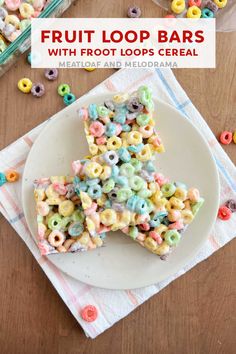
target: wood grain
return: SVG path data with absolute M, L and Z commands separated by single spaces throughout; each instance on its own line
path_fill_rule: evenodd
M 236 251 L 236 244 L 235 240 L 177 280 L 125 318 L 94 340 L 87 339 L 82 330 L 21 240 L 2 216 L 0 222 L 0 319 L 0 353 L 5 354 L 37 353 L 80 354 L 135 354 L 139 353 L 146 354 L 158 353 L 171 354 L 231 354 L 235 353 L 236 339 L 235 335 L 236 325 L 235 317 L 236 269 L 235 257 Z M 190 69 L 175 70 L 176 76 L 213 131 L 217 135 L 224 129 L 236 130 L 236 82 L 235 78 L 236 68 L 236 33 L 217 34 L 217 70 Z M 16 84 L 19 78 L 30 77 L 34 82 L 43 81 L 43 70 L 31 70 L 23 56 L 13 68 L 1 78 L 0 148 L 4 147 L 64 107 L 62 101 L 56 93 L 57 82 L 46 82 L 47 95 L 38 100 L 18 92 Z M 66 17 L 122 17 L 126 15 L 126 9 L 132 1 L 126 0 L 79 0 L 65 13 Z M 112 74 L 113 70 L 97 70 L 92 73 L 73 69 L 60 71 L 60 82 L 65 82 L 70 84 L 74 93 L 78 97 Z M 134 2 L 142 8 L 143 17 L 161 17 L 164 13 L 150 0 L 138 0 Z M 236 146 L 232 144 L 224 149 L 236 163 Z

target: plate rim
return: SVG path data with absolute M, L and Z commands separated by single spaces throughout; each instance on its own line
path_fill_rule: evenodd
M 199 128 L 187 117 L 174 106 L 168 103 L 161 99 L 153 97 L 153 101 L 158 105 L 160 103 L 163 105 L 168 107 L 168 109 L 175 111 L 178 115 L 182 116 L 182 119 L 186 120 L 187 124 L 191 125 L 193 129 L 197 131 L 199 138 L 203 141 L 205 146 L 207 149 L 213 163 L 216 186 L 216 198 L 217 202 L 215 208 L 214 213 L 212 213 L 212 220 L 207 229 L 205 233 L 205 238 L 203 238 L 201 242 L 199 242 L 197 247 L 196 247 L 186 255 L 183 262 L 179 262 L 179 266 L 175 267 L 175 271 L 169 271 L 167 275 L 160 279 L 156 282 L 143 282 L 139 286 L 119 287 L 108 285 L 107 287 L 103 286 L 95 285 L 93 281 L 87 280 L 89 281 L 81 280 L 64 270 L 52 261 L 54 254 L 46 255 L 47 259 L 51 262 L 61 271 L 72 278 L 94 287 L 95 287 L 113 290 L 121 290 L 136 289 L 141 288 L 159 283 L 178 273 L 182 269 L 193 259 L 195 258 L 200 251 L 206 241 L 209 234 L 213 226 L 217 216 L 220 199 L 220 185 L 219 172 L 215 160 L 214 156 L 206 139 L 202 134 Z M 26 197 L 24 191 L 26 182 L 25 177 L 26 172 L 29 161 L 29 157 L 40 139 L 42 134 L 52 125 L 59 119 L 63 119 L 64 118 L 56 115 L 59 113 L 69 111 L 73 105 L 78 105 L 80 100 L 87 99 L 89 95 L 91 100 L 95 99 L 99 101 L 100 97 L 103 101 L 105 96 L 110 97 L 114 96 L 114 93 L 94 94 L 87 93 L 87 94 L 81 97 L 68 107 L 66 107 L 60 111 L 56 113 L 47 120 L 45 127 L 41 131 L 35 140 L 31 148 L 26 160 L 22 177 L 21 195 L 22 199 L 22 206 L 27 225 L 29 229 L 31 236 L 36 244 L 37 246 L 36 237 L 34 234 L 30 224 L 27 219 L 26 204 Z

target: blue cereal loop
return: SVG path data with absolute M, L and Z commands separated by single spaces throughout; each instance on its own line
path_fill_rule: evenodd
M 138 153 L 143 149 L 144 145 L 145 144 L 141 143 L 137 145 L 130 145 L 128 148 L 129 151 L 134 153 Z
M 93 186 L 99 184 L 100 180 L 97 178 L 93 178 L 95 179 L 88 179 L 86 180 L 86 184 L 89 186 Z
M 115 177 L 115 183 L 123 187 L 126 186 L 128 186 L 128 178 L 125 176 L 119 176 Z
M 112 167 L 112 171 L 111 176 L 112 178 L 116 178 L 119 174 L 119 167 L 115 165 L 113 166 Z
M 131 157 L 127 149 L 123 147 L 120 147 L 122 148 L 118 149 L 118 155 L 121 161 L 125 162 L 126 163 L 130 161 L 131 159 Z
M 143 198 L 138 198 L 138 199 L 135 206 L 135 210 L 137 213 L 142 215 L 143 214 L 147 213 L 147 205 L 146 200 L 142 199 Z
M 126 132 L 130 132 L 131 130 L 131 126 L 127 124 L 123 124 L 122 127 L 122 131 Z
M 88 107 L 88 111 L 90 119 L 93 120 L 97 120 L 98 118 L 97 105 L 95 104 L 90 104 Z
M 6 182 L 6 177 L 4 173 L 0 172 L 0 186 L 4 185 Z
M 155 167 L 153 163 L 154 162 L 150 160 L 148 161 L 147 161 L 145 165 L 145 169 L 149 172 L 155 172 Z
M 135 211 L 136 209 L 136 204 L 139 198 L 135 195 L 132 196 L 128 199 L 126 204 L 127 208 L 131 211 Z
M 114 117 L 115 118 L 113 118 L 115 122 L 122 124 L 124 124 L 126 120 L 126 114 L 121 112 L 117 112 Z
M 105 132 L 106 136 L 111 137 L 115 135 L 116 135 L 116 125 L 113 123 L 109 123 L 106 125 L 106 129 Z
M 89 187 L 87 192 L 89 196 L 93 199 L 97 199 L 101 197 L 102 195 L 102 189 L 100 185 L 98 183 L 97 185 L 93 185 Z

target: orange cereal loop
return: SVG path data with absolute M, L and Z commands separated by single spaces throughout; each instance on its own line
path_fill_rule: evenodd
M 19 173 L 15 171 L 8 171 L 6 174 L 6 178 L 8 182 L 12 183 L 17 181 L 19 178 Z

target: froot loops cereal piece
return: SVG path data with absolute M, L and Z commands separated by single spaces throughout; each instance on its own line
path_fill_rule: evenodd
M 178 14 L 182 13 L 185 9 L 185 0 L 173 0 L 171 4 L 171 9 L 174 13 Z
M 34 83 L 31 89 L 31 92 L 33 96 L 38 98 L 43 96 L 45 93 L 45 88 L 43 84 L 41 83 L 36 83 L 35 85 Z
M 34 9 L 33 6 L 28 3 L 21 3 L 20 8 L 19 6 L 20 15 L 21 15 L 23 19 L 28 19 L 32 17 L 34 13 Z
M 32 88 L 33 83 L 32 82 L 31 80 L 27 78 L 22 78 L 24 79 L 19 80 L 18 85 L 19 90 L 24 93 L 30 93 Z
M 58 87 L 58 94 L 63 97 L 67 94 L 71 93 L 70 92 L 70 86 L 67 84 L 60 84 Z
M 7 9 L 11 11 L 15 11 L 19 9 L 21 4 L 21 0 L 5 0 L 5 2 L 4 2 Z
M 57 79 L 58 75 L 58 70 L 54 68 L 55 69 L 49 68 L 51 69 L 45 69 L 44 74 L 46 79 L 50 80 L 48 81 L 53 81 Z M 63 97 L 64 95 L 64 91 L 62 90 L 60 90 L 60 92 L 62 91 L 63 93 Z
M 63 98 L 64 104 L 67 106 L 75 102 L 76 100 L 76 96 L 74 94 L 70 93 L 66 94 L 65 94 Z
M 97 319 L 98 313 L 97 308 L 94 306 L 92 305 L 88 305 L 84 307 L 81 312 L 81 317 L 82 317 L 84 321 L 89 322 L 93 322 Z
M 7 181 L 6 177 L 4 173 L 0 172 L 0 187 L 6 183 Z
M 88 226 L 86 222 L 86 216 L 82 204 L 82 199 L 74 193 L 67 193 L 74 188 L 74 182 L 78 183 L 75 177 L 55 176 L 54 177 L 39 179 L 34 182 L 34 194 L 36 205 L 38 228 L 38 245 L 42 255 L 65 252 L 78 252 L 91 250 L 100 247 L 104 244 L 105 232 L 100 230 L 99 214 L 97 214 L 98 218 L 98 226 L 92 236 L 88 230 Z M 96 214 L 96 203 L 94 203 L 92 215 Z M 87 210 L 89 204 L 84 203 Z
M 220 207 L 218 213 L 218 218 L 224 221 L 226 221 L 230 219 L 232 214 L 231 210 L 226 206 L 224 205 Z
M 236 145 L 236 131 L 234 131 L 233 136 L 233 141 Z
M 188 8 L 187 13 L 187 18 L 200 18 L 201 16 L 201 9 L 199 7 L 195 6 L 192 6 Z
M 195 6 L 200 7 L 202 2 L 202 0 L 189 0 L 188 3 L 189 7 Z
M 91 67 L 89 68 L 85 68 L 86 71 L 91 72 L 95 70 L 97 68 L 93 68 Z
M 224 8 L 227 4 L 227 0 L 214 0 L 214 3 L 220 8 Z
M 15 182 L 19 180 L 19 176 L 20 176 L 18 172 L 11 170 L 7 172 L 6 175 L 6 180 L 11 183 Z
M 135 6 L 131 6 L 128 8 L 127 15 L 130 18 L 139 18 L 141 15 L 141 9 L 139 7 Z
M 227 200 L 225 204 L 226 207 L 230 209 L 232 213 L 236 212 L 236 200 L 230 199 L 231 200 Z
M 203 8 L 202 10 L 201 17 L 204 18 L 214 18 L 214 14 L 212 10 L 211 12 L 211 10 L 207 8 Z
M 219 139 L 222 144 L 227 145 L 231 143 L 233 138 L 233 134 L 229 131 L 224 131 L 220 134 L 220 138 Z

